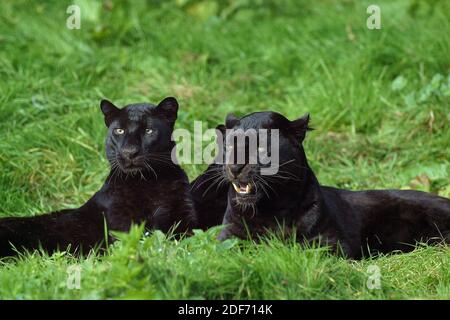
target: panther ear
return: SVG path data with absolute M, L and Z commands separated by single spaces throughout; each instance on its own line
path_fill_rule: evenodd
M 110 127 L 109 126 L 113 120 L 117 115 L 119 113 L 120 109 L 117 107 L 111 102 L 108 100 L 104 99 L 100 101 L 100 106 L 101 110 L 104 115 L 105 122 L 106 126 Z
M 155 109 L 158 112 L 162 115 L 173 125 L 177 118 L 178 107 L 179 107 L 177 100 L 173 97 L 166 97 L 159 103 Z
M 232 129 L 235 125 L 239 124 L 240 120 L 240 119 L 235 116 L 235 115 L 231 113 L 227 115 L 225 122 L 226 128 Z
M 309 113 L 308 113 L 303 116 L 302 117 L 292 121 L 290 121 L 290 126 L 292 131 L 297 138 L 302 142 L 304 139 L 307 131 L 313 130 L 313 129 L 309 127 L 310 116 Z

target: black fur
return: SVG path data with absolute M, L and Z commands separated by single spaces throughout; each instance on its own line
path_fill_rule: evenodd
M 176 224 L 175 232 L 186 232 L 195 226 L 196 218 L 189 190 L 189 182 L 184 171 L 171 161 L 171 153 L 174 143 L 171 139 L 174 123 L 177 117 L 178 103 L 174 98 L 166 98 L 156 106 L 149 104 L 133 104 L 120 109 L 106 99 L 101 102 L 101 107 L 108 130 L 106 141 L 106 154 L 111 166 L 110 173 L 101 189 L 80 208 L 52 213 L 34 217 L 0 219 L 0 256 L 14 255 L 11 243 L 18 249 L 24 248 L 30 250 L 41 247 L 50 252 L 70 246 L 73 252 L 87 252 L 95 246 L 105 244 L 105 231 L 128 231 L 132 223 L 145 223 L 147 229 L 157 229 L 167 232 Z
M 229 186 L 223 178 L 222 172 L 223 170 L 221 165 L 212 162 L 208 167 L 203 174 L 199 175 L 191 184 L 191 193 L 194 203 L 196 212 L 198 217 L 199 227 L 204 230 L 222 223 L 225 210 L 227 206 L 227 193 Z M 225 125 L 218 125 L 215 131 L 223 132 L 225 129 Z M 217 144 L 225 142 L 217 140 Z
M 229 187 L 228 183 L 223 183 L 222 172 L 222 166 L 215 164 L 211 164 L 205 171 L 205 172 L 196 178 L 191 184 L 191 193 L 198 219 L 198 227 L 204 230 L 206 230 L 211 227 L 219 225 L 222 223 L 225 210 L 227 206 L 227 192 Z
M 408 251 L 419 241 L 434 243 L 445 241 L 450 244 L 450 200 L 445 198 L 417 191 L 384 190 L 354 191 L 342 190 L 320 185 L 308 163 L 302 144 L 308 129 L 309 115 L 292 121 L 275 112 L 257 112 L 239 119 L 229 115 L 226 120 L 226 127 L 230 129 L 280 129 L 280 161 L 279 172 L 272 176 L 263 176 L 258 173 L 262 164 L 249 165 L 212 165 L 195 181 L 204 182 L 199 191 L 193 188 L 194 199 L 202 217 L 211 214 L 210 220 L 215 222 L 219 219 L 222 208 L 226 206 L 223 222 L 227 226 L 218 237 L 224 239 L 234 236 L 257 239 L 269 230 L 276 231 L 283 225 L 284 234 L 288 235 L 295 230 L 297 239 L 310 241 L 319 240 L 335 249 L 341 248 L 344 254 L 350 258 L 359 258 L 367 254 L 376 252 L 387 253 L 397 250 Z M 229 182 L 226 192 L 214 189 L 224 179 L 239 186 L 252 185 L 251 193 L 239 195 Z M 220 180 L 207 179 L 220 171 Z M 213 191 L 202 200 L 203 194 L 208 188 Z

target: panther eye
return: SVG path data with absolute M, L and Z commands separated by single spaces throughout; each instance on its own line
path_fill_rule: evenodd
M 266 149 L 262 147 L 258 147 L 258 152 L 261 153 L 265 153 L 266 151 Z
M 118 135 L 121 135 L 125 133 L 125 130 L 121 128 L 116 128 L 115 130 L 114 128 L 114 133 Z
M 148 127 L 145 131 L 146 134 L 150 134 L 154 132 L 153 131 L 152 129 L 148 129 Z

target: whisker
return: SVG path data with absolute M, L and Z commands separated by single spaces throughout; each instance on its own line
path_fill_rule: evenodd
M 156 181 L 158 178 L 158 177 L 155 171 L 151 165 L 144 160 L 144 165 L 152 171 L 155 176 Z
M 142 179 L 146 181 L 147 181 L 147 180 L 143 174 L 141 169 L 139 169 L 139 172 L 141 176 L 141 180 Z
M 197 189 L 202 185 L 207 182 L 219 176 L 220 174 L 218 173 L 213 174 L 211 177 L 210 177 L 203 181 L 197 186 L 196 185 L 196 189 Z M 194 186 L 193 184 L 191 187 L 191 191 L 194 187 Z
M 225 176 L 222 176 L 222 179 L 218 184 L 216 188 L 217 193 L 222 185 L 223 184 L 225 183 L 225 185 L 228 181 Z
M 221 178 L 224 178 L 220 176 L 219 175 L 203 193 L 202 196 L 203 198 L 205 195 L 211 188 L 212 187 L 219 182 Z
M 254 177 L 259 181 L 254 182 L 252 178 L 252 183 L 254 183 L 256 188 L 256 193 L 258 190 L 257 186 L 259 185 L 268 198 L 270 199 L 270 196 L 265 188 L 263 184 L 259 184 L 260 178 L 257 176 Z

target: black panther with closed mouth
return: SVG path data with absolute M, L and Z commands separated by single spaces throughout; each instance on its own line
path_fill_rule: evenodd
M 197 223 L 189 188 L 188 178 L 182 168 L 172 162 L 171 152 L 175 145 L 171 137 L 178 110 L 178 104 L 175 98 L 169 97 L 160 102 L 157 106 L 145 103 L 129 105 L 121 109 L 106 100 L 102 100 L 101 107 L 108 130 L 106 141 L 106 154 L 111 166 L 110 172 L 101 189 L 81 207 L 76 209 L 69 209 L 33 217 L 12 217 L 0 219 L 0 257 L 16 254 L 12 246 L 19 250 L 24 249 L 32 250 L 42 248 L 50 253 L 58 249 L 64 250 L 69 246 L 72 251 L 87 253 L 92 248 L 105 243 L 105 224 L 108 231 L 128 231 L 132 223 L 145 223 L 146 229 L 158 229 L 165 232 L 172 230 L 176 233 L 189 232 Z
M 200 216 L 209 216 L 211 223 L 216 222 L 223 216 L 223 222 L 226 226 L 220 234 L 218 239 L 233 237 L 257 239 L 269 231 L 278 231 L 282 225 L 285 233 L 295 232 L 298 239 L 309 241 L 320 240 L 321 243 L 343 251 L 344 255 L 350 258 L 361 258 L 369 253 L 387 253 L 398 250 L 406 252 L 412 250 L 417 242 L 439 243 L 443 242 L 450 243 L 450 200 L 445 198 L 419 191 L 405 190 L 380 190 L 350 191 L 320 185 L 307 160 L 302 144 L 308 130 L 309 114 L 291 122 L 281 114 L 273 112 L 256 112 L 240 118 L 230 115 L 226 118 L 226 125 L 217 127 L 226 135 L 225 129 L 244 130 L 279 129 L 279 171 L 272 175 L 261 175 L 261 169 L 265 166 L 258 162 L 251 164 L 247 161 L 242 164 L 213 164 L 197 179 L 193 188 L 193 196 Z M 235 151 L 243 147 L 234 142 Z M 249 150 L 244 146 L 247 160 Z M 223 187 L 224 180 L 229 182 L 227 187 Z M 194 186 L 202 184 L 199 189 Z M 220 178 L 210 179 L 214 176 Z

